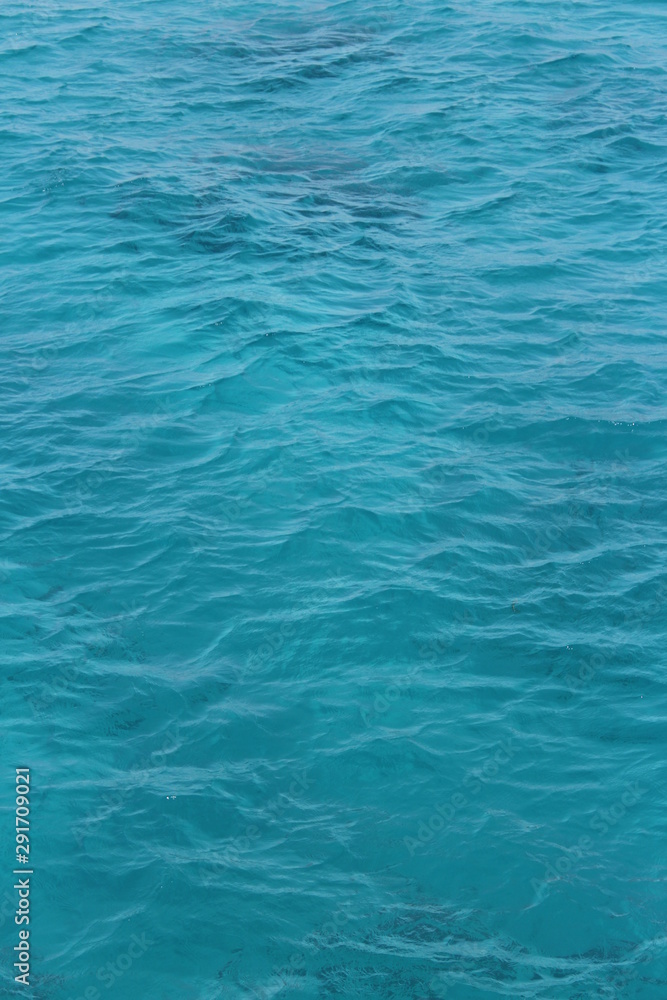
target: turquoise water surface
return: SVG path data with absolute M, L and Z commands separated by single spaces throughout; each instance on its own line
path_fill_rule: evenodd
M 665 904 L 667 660 L 667 351 L 667 5 L 656 2 L 533 0 L 282 2 L 40 0 L 4 3 L 0 17 L 2 254 L 0 591 L 2 596 L 0 996 L 45 1000 L 349 1000 L 665 1000 L 667 984 Z M 14 983 L 14 768 L 31 768 L 31 986 Z

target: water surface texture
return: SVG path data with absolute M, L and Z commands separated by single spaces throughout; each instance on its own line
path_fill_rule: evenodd
M 43 1000 L 334 1000 L 659 1000 L 667 987 L 664 866 L 667 710 L 666 435 L 667 7 L 646 1 L 258 2 L 5 2 L 0 18 L 2 271 L 0 564 L 2 663 L 1 995 Z M 32 768 L 32 987 L 13 984 L 13 790 L 15 766 Z

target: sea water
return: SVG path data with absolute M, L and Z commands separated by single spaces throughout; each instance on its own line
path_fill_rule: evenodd
M 356 998 L 384 1000 L 658 1000 L 665 995 L 666 475 L 667 9 L 659 2 L 532 0 L 285 2 L 5 2 L 1 16 L 1 510 L 2 680 L 1 995 L 48 1000 L 247 1000 Z M 30 987 L 15 983 L 15 767 L 30 767 Z

